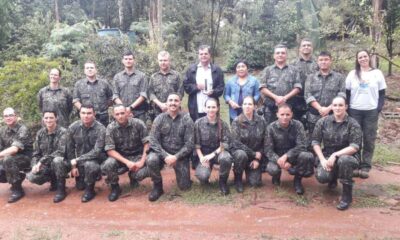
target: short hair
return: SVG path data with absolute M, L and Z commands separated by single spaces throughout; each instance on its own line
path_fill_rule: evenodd
M 287 103 L 282 103 L 284 104 L 280 104 L 278 107 L 278 112 L 279 110 L 279 109 L 286 108 L 290 109 L 293 113 L 292 105 L 291 107 L 291 105 Z
M 82 104 L 79 112 L 80 112 L 82 108 L 93 109 L 93 112 L 95 112 L 95 110 L 93 104 L 89 103 L 84 103 L 86 104 Z
M 300 42 L 300 47 L 302 43 L 305 42 L 310 42 L 312 44 L 313 43 L 311 39 L 309 38 L 302 38 Z
M 345 103 L 347 106 L 346 97 L 339 95 L 335 96 L 332 100 L 332 104 L 334 100 L 337 99 L 342 99 Z
M 243 63 L 245 65 L 246 65 L 247 68 L 249 68 L 249 65 L 247 61 L 243 59 L 240 59 L 236 61 L 234 65 L 235 70 L 236 69 L 238 64 Z
M 161 50 L 158 54 L 158 58 L 162 57 L 166 57 L 169 58 L 170 56 L 169 52 L 168 52 L 164 50 L 162 52 Z
M 127 52 L 126 50 L 123 54 L 123 57 L 128 56 L 133 56 L 134 59 L 135 57 L 135 56 L 133 52 L 129 50 Z
M 332 58 L 331 53 L 328 51 L 321 51 L 318 56 L 318 57 L 323 56 L 328 56 L 326 57 Z
M 249 95 L 243 98 L 243 103 L 245 99 L 251 99 L 251 100 L 254 106 L 255 104 L 256 106 L 256 102 L 253 96 Z
M 116 108 L 122 107 L 127 108 L 122 104 L 115 104 L 114 106 L 113 104 L 112 110 L 113 108 L 113 112 L 114 112 Z
M 3 115 L 7 112 L 13 112 L 11 113 L 15 115 L 18 113 L 15 111 L 16 110 L 11 107 L 8 107 L 3 110 Z
M 52 68 L 51 67 L 50 72 L 53 70 L 57 70 L 60 78 L 62 76 L 62 72 L 60 68 Z
M 177 95 L 178 96 L 180 100 L 182 100 L 180 94 L 176 92 L 173 92 L 169 93 L 167 98 L 168 100 L 169 96 L 173 95 Z
M 208 45 L 202 44 L 204 45 L 200 45 L 198 49 L 199 51 L 202 50 L 207 49 L 208 53 L 211 54 L 211 47 Z
M 87 64 L 94 64 L 92 65 L 96 66 L 96 63 L 92 60 L 87 60 L 86 62 L 85 60 L 84 66 Z
M 47 113 L 53 113 L 56 118 L 58 117 L 58 115 L 56 111 L 52 109 L 44 109 L 42 113 L 43 118 L 46 112 Z
M 277 44 L 279 45 L 275 45 L 274 49 L 274 53 L 275 53 L 276 49 L 280 48 L 284 48 L 287 53 L 287 46 L 284 44 Z

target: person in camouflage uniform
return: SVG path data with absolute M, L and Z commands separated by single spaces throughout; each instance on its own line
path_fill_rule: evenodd
M 307 113 L 308 130 L 310 134 L 312 134 L 315 124 L 320 118 L 332 113 L 332 108 L 331 104 L 333 99 L 337 96 L 341 96 L 346 97 L 345 86 L 345 79 L 343 75 L 332 70 L 331 71 L 332 58 L 329 52 L 322 51 L 319 55 L 317 61 L 318 61 L 319 71 L 313 74 L 309 75 L 306 81 L 305 87 L 304 96 L 306 102 L 310 107 Z
M 260 81 L 260 93 L 265 97 L 264 107 L 264 117 L 268 124 L 276 120 L 277 105 L 278 106 L 284 103 L 294 104 L 293 97 L 300 93 L 302 89 L 302 86 L 300 80 L 300 75 L 295 66 L 286 64 L 287 56 L 287 48 L 283 45 L 277 45 L 274 49 L 274 58 L 275 62 L 274 65 L 268 66 L 262 71 Z
M 109 122 L 108 108 L 112 102 L 112 90 L 110 86 L 107 81 L 101 79 L 97 79 L 97 71 L 95 63 L 88 60 L 84 65 L 84 70 L 86 78 L 80 80 L 75 83 L 73 94 L 73 103 L 79 112 L 82 104 L 89 105 L 93 105 L 96 113 L 96 120 L 103 124 L 105 126 L 107 126 Z
M 267 171 L 272 177 L 272 184 L 279 186 L 280 184 L 281 169 L 287 170 L 289 174 L 294 175 L 294 187 L 295 191 L 298 195 L 302 195 L 304 192 L 304 188 L 301 181 L 303 177 L 309 177 L 313 174 L 314 166 L 314 157 L 312 153 L 306 151 L 306 146 L 307 140 L 304 128 L 300 121 L 293 119 L 293 113 L 291 108 L 288 104 L 283 104 L 278 107 L 277 116 L 278 120 L 270 124 L 267 128 L 267 133 L 264 143 L 265 153 L 268 159 Z
M 158 61 L 160 70 L 151 76 L 148 89 L 149 89 L 149 99 L 152 104 L 153 115 L 152 120 L 161 113 L 167 111 L 166 101 L 169 94 L 175 92 L 179 94 L 182 100 L 184 93 L 183 83 L 178 72 L 170 69 L 170 54 L 166 51 L 161 51 L 158 55 Z
M 230 132 L 228 125 L 220 119 L 219 112 L 219 101 L 214 98 L 210 98 L 206 101 L 205 106 L 206 116 L 198 119 L 195 123 L 194 130 L 194 140 L 196 152 L 199 159 L 200 164 L 198 164 L 195 171 L 195 175 L 199 180 L 202 185 L 208 184 L 212 169 L 214 164 L 219 164 L 219 184 L 222 195 L 229 195 L 229 190 L 227 183 L 233 160 L 229 152 Z M 237 168 L 236 163 L 234 168 Z
M 156 117 L 150 133 L 150 152 L 147 158 L 146 164 L 148 167 L 153 183 L 153 189 L 149 195 L 149 201 L 156 201 L 163 193 L 162 177 L 160 172 L 163 165 L 167 163 L 167 166 L 173 167 L 175 171 L 178 187 L 182 190 L 188 190 L 191 186 L 192 182 L 190 179 L 190 164 L 189 160 L 194 148 L 194 124 L 189 114 L 181 112 L 181 100 L 178 94 L 172 92 L 167 99 L 167 104 L 168 108 L 167 112 L 163 113 Z
M 77 190 L 81 190 L 85 189 L 82 199 L 81 197 L 82 202 L 87 202 L 93 199 L 96 195 L 94 188 L 96 180 L 101 173 L 100 165 L 106 158 L 106 154 L 104 150 L 105 140 L 105 127 L 99 122 L 95 120 L 95 111 L 93 105 L 82 105 L 80 109 L 80 119 L 71 124 L 68 130 L 68 140 L 67 151 L 71 166 L 71 175 L 75 177 Z
M 65 128 L 69 127 L 69 121 L 70 115 L 73 109 L 72 96 L 70 92 L 67 88 L 60 86 L 61 70 L 56 68 L 50 70 L 49 76 L 50 82 L 49 86 L 44 87 L 38 92 L 37 97 L 40 111 L 43 113 L 47 110 L 53 111 L 57 111 L 57 124 Z
M 115 104 L 122 104 L 126 107 L 129 107 L 135 118 L 140 118 L 143 122 L 147 123 L 148 117 L 147 111 L 148 111 L 147 95 L 148 87 L 148 80 L 145 74 L 135 68 L 135 58 L 133 52 L 126 52 L 123 56 L 122 62 L 124 66 L 124 70 L 118 73 L 114 76 L 113 83 L 113 100 Z
M 65 170 L 68 166 L 66 159 L 67 130 L 57 124 L 58 117 L 55 111 L 46 110 L 43 114 L 43 119 L 44 127 L 37 132 L 36 139 L 34 143 L 34 149 L 33 156 L 31 161 L 32 169 L 27 175 L 26 178 L 31 182 L 40 185 L 50 181 L 51 183 L 50 191 L 58 190 L 52 202 L 56 203 L 60 202 L 66 198 L 65 186 L 67 174 Z
M 352 202 L 353 172 L 359 165 L 360 161 L 359 152 L 362 139 L 362 133 L 361 128 L 357 121 L 349 116 L 346 112 L 347 106 L 345 102 L 345 98 L 338 96 L 333 99 L 332 104 L 333 115 L 329 115 L 318 120 L 314 130 L 311 144 L 317 156 L 316 159 L 320 162 L 317 168 L 316 177 L 320 183 L 327 183 L 330 189 L 336 188 L 338 178 L 343 185 L 341 200 L 337 206 L 337 209 L 344 210 L 348 208 Z
M 248 96 L 243 99 L 243 103 L 242 107 L 243 111 L 240 115 L 233 120 L 231 130 L 232 141 L 231 150 L 235 165 L 238 166 L 234 171 L 235 175 L 235 185 L 237 189 L 243 190 L 242 180 L 243 170 L 245 170 L 247 183 L 254 188 L 262 185 L 262 171 L 261 167 L 262 163 L 266 161 L 264 151 L 264 142 L 267 124 L 263 118 L 255 113 L 255 101 L 252 96 Z
M 144 123 L 139 119 L 129 117 L 129 112 L 124 105 L 114 105 L 113 110 L 113 116 L 115 121 L 108 125 L 106 130 L 105 147 L 108 157 L 101 167 L 102 173 L 107 176 L 106 183 L 111 184 L 111 191 L 108 197 L 109 201 L 116 201 L 121 193 L 120 187 L 118 183 L 119 179 L 118 175 L 129 171 L 129 176 L 132 187 L 136 187 L 139 183 L 137 181 L 149 176 L 147 167 L 144 167 L 148 149 L 148 132 Z
M 302 87 L 302 91 L 298 95 L 294 96 L 294 100 L 295 104 L 293 106 L 294 111 L 297 115 L 294 116 L 294 119 L 301 121 L 305 127 L 307 127 L 305 115 L 307 111 L 308 107 L 304 98 L 305 86 L 305 82 L 308 76 L 318 71 L 318 67 L 317 62 L 313 58 L 313 47 L 311 39 L 305 38 L 301 40 L 299 48 L 299 58 L 295 60 L 292 64 L 294 66 L 298 69 L 300 75 L 300 79 Z
M 30 161 L 32 154 L 32 141 L 28 128 L 18 122 L 18 117 L 13 108 L 6 108 L 3 112 L 3 120 L 6 125 L 0 128 L 0 182 L 4 183 L 8 182 L 11 186 L 11 195 L 8 199 L 9 204 L 10 203 L 16 202 L 24 196 L 24 192 L 22 187 L 22 183 L 25 178 L 23 171 L 28 170 L 30 166 Z

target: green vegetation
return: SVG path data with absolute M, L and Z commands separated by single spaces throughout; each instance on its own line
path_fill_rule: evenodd
M 309 205 L 310 201 L 307 196 L 307 194 L 301 196 L 294 193 L 292 193 L 288 192 L 286 188 L 281 187 L 277 187 L 276 189 L 275 187 L 275 193 L 278 197 L 283 198 L 289 199 L 292 202 L 299 206 L 301 206 L 305 207 Z
M 376 163 L 380 165 L 386 165 L 390 163 L 388 162 L 395 162 L 400 163 L 400 150 L 398 147 L 394 147 L 392 146 L 379 143 L 377 143 L 375 149 L 373 161 L 373 163 Z

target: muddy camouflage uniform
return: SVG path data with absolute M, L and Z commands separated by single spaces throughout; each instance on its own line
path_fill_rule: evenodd
M 103 124 L 105 126 L 107 126 L 109 122 L 108 108 L 111 103 L 112 97 L 112 90 L 109 84 L 105 80 L 97 79 L 93 82 L 91 82 L 86 78 L 78 81 L 75 85 L 73 95 L 73 103 L 78 101 L 82 104 L 85 105 L 89 104 L 93 105 L 96 115 L 96 120 Z
M 22 171 L 29 170 L 33 147 L 32 144 L 32 140 L 27 127 L 17 122 L 13 128 L 9 128 L 8 126 L 4 126 L 0 128 L 0 151 L 8 148 L 12 146 L 18 147 L 19 149 L 18 153 L 14 155 L 10 156 L 6 156 L 0 163 L 0 182 L 14 184 L 24 181 L 25 175 Z
M 345 86 L 345 79 L 343 75 L 334 71 L 330 71 L 328 75 L 324 76 L 319 72 L 313 74 L 308 77 L 306 81 L 304 95 L 307 104 L 309 104 L 313 101 L 317 101 L 322 107 L 326 107 L 331 105 L 333 99 L 338 96 L 346 97 Z M 307 115 L 308 129 L 311 135 L 317 121 L 321 118 L 320 114 L 317 110 L 310 106 Z
M 180 77 L 179 73 L 171 69 L 168 73 L 164 74 L 159 71 L 153 74 L 150 79 L 149 86 L 149 100 L 152 101 L 156 99 L 164 103 L 166 102 L 169 94 L 172 93 L 177 93 L 180 97 L 180 99 L 183 99 L 184 93 L 183 83 Z M 160 108 L 154 103 L 152 103 L 153 113 L 154 118 L 162 112 Z
M 106 158 L 106 154 L 104 150 L 105 140 L 105 128 L 99 121 L 94 121 L 92 125 L 87 129 L 79 119 L 71 125 L 68 130 L 68 145 L 67 149 L 68 153 L 68 160 L 77 159 L 77 166 L 79 173 L 79 177 L 75 178 L 78 183 L 83 181 L 86 185 L 94 184 L 101 171 L 100 169 L 100 165 Z
M 287 94 L 295 88 L 303 89 L 300 80 L 300 75 L 295 66 L 287 65 L 281 69 L 277 65 L 272 65 L 265 68 L 262 72 L 260 80 L 260 90 L 265 87 L 273 93 L 279 96 L 283 96 Z M 268 124 L 276 120 L 276 116 L 277 108 L 273 99 L 266 97 L 264 105 L 264 118 Z M 293 106 L 295 98 L 291 98 L 286 102 Z M 296 112 L 293 113 L 296 114 Z
M 209 123 L 207 116 L 205 116 L 197 120 L 194 127 L 194 141 L 196 149 L 200 149 L 204 156 L 209 154 L 213 152 L 220 147 L 221 143 L 224 150 L 216 157 L 210 160 L 210 168 L 206 167 L 199 163 L 196 168 L 195 175 L 202 184 L 208 182 L 214 164 L 219 164 L 219 179 L 228 179 L 233 160 L 231 155 L 229 152 L 230 135 L 230 131 L 228 125 L 224 121 L 220 120 L 220 124 L 216 123 Z M 237 164 L 235 164 L 234 169 L 238 168 Z
M 67 170 L 70 166 L 66 159 L 67 130 L 61 126 L 57 126 L 54 133 L 49 134 L 47 128 L 43 128 L 38 131 L 34 145 L 34 150 L 31 165 L 32 166 L 36 165 L 39 161 L 41 164 L 41 168 L 39 172 L 35 173 L 31 172 L 27 174 L 27 179 L 31 182 L 36 184 L 41 185 L 47 182 L 65 178 L 67 177 Z
M 146 123 L 148 116 L 147 117 L 148 105 L 147 101 L 148 97 L 147 95 L 148 87 L 148 80 L 144 73 L 136 69 L 131 75 L 128 75 L 125 70 L 118 73 L 114 76 L 113 83 L 113 100 L 119 98 L 122 102 L 125 107 L 129 106 L 141 96 L 147 99 L 141 104 L 133 110 L 133 114 L 135 118 L 139 118 Z
M 45 111 L 57 111 L 57 124 L 65 128 L 69 127 L 69 121 L 70 115 L 73 109 L 72 96 L 70 92 L 67 88 L 61 87 L 52 90 L 49 86 L 45 86 L 47 87 L 42 88 L 37 95 L 39 106 L 39 108 L 42 113 Z
M 116 121 L 112 122 L 106 129 L 105 146 L 105 151 L 114 150 L 126 158 L 133 162 L 140 161 L 143 151 L 145 142 L 146 144 L 149 138 L 147 129 L 143 121 L 130 117 L 126 126 L 122 126 Z M 129 171 L 126 165 L 111 157 L 108 157 L 101 167 L 103 174 L 107 175 L 106 182 L 109 184 L 117 184 L 119 180 L 118 175 Z M 144 178 L 149 176 L 147 166 L 145 166 L 136 173 L 132 172 L 129 172 L 129 177 L 137 180 L 141 180 Z
M 191 156 L 194 149 L 194 124 L 188 113 L 179 112 L 174 120 L 168 113 L 163 113 L 156 117 L 150 133 L 150 152 L 147 158 L 146 164 L 148 166 L 153 183 L 158 183 L 162 182 L 161 173 L 160 174 L 161 169 L 164 164 L 164 160 L 169 154 L 177 156 L 177 162 L 174 168 L 176 176 L 178 187 L 183 190 L 191 188 L 191 182 L 190 178 L 189 157 Z
M 333 115 L 329 115 L 329 116 L 322 118 L 317 122 L 313 133 L 312 142 L 312 146 L 316 145 L 323 146 L 322 152 L 326 159 L 333 153 L 349 146 L 359 149 L 362 139 L 362 134 L 361 129 L 356 120 L 348 116 L 346 116 L 343 122 L 336 122 Z M 358 152 L 352 156 L 348 155 L 342 155 L 335 162 L 333 170 L 329 172 L 323 169 L 322 165 L 319 163 L 316 174 L 317 180 L 321 183 L 327 183 L 333 180 L 339 179 L 342 184 L 352 185 L 353 181 L 352 180 L 353 170 L 357 169 L 359 162 L 359 152 Z M 315 160 L 319 162 L 318 156 Z
M 306 143 L 308 142 L 304 128 L 301 122 L 294 119 L 292 119 L 287 128 L 283 128 L 278 121 L 271 123 L 267 128 L 267 132 L 265 142 L 265 152 L 268 159 L 267 172 L 272 176 L 279 176 L 281 173 L 281 169 L 277 163 L 277 161 L 282 155 L 287 154 L 288 158 L 288 162 L 293 166 L 288 170 L 290 175 L 296 175 L 302 177 L 308 177 L 313 174 L 314 166 L 314 157 L 312 153 L 306 151 Z
M 232 128 L 231 132 L 232 140 L 231 149 L 232 155 L 234 159 L 235 165 L 239 165 L 237 170 L 243 172 L 244 169 L 246 173 L 246 179 L 248 183 L 252 186 L 260 186 L 262 182 L 262 170 L 261 165 L 266 161 L 264 151 L 264 140 L 266 133 L 267 124 L 264 119 L 256 114 L 253 115 L 253 120 L 249 120 L 242 114 L 236 117 L 232 123 Z M 250 164 L 255 158 L 257 152 L 261 152 L 262 158 L 259 167 L 256 169 L 251 169 Z

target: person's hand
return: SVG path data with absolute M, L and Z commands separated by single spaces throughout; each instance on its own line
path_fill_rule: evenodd
M 159 106 L 159 108 L 163 111 L 161 112 L 166 112 L 168 109 L 168 107 L 166 103 L 161 103 Z
M 175 155 L 171 155 L 167 156 L 164 160 L 167 165 L 167 166 L 172 167 L 174 167 L 176 165 L 177 159 Z
M 324 170 L 329 171 L 327 172 L 331 171 L 330 167 L 327 166 L 327 162 L 329 162 L 324 158 L 322 159 L 320 159 L 320 163 Z
M 260 161 L 262 157 L 262 156 L 261 152 L 256 152 L 255 157 L 258 161 Z
M 208 90 L 208 91 L 203 94 L 207 94 L 205 95 L 210 96 L 213 94 L 213 90 Z
M 337 156 L 334 152 L 328 159 L 327 162 L 327 166 L 329 169 L 333 169 L 333 167 L 336 161 Z
M 275 98 L 275 102 L 277 106 L 278 106 L 286 102 L 286 98 L 283 96 L 278 96 Z
M 74 167 L 73 169 L 72 167 L 71 173 L 72 177 L 79 177 L 79 172 L 78 168 Z
M 236 109 L 240 108 L 240 107 L 237 103 L 232 100 L 231 101 L 230 99 L 229 104 L 231 107 L 231 108 Z
M 71 161 L 71 165 L 72 167 L 76 167 L 77 165 L 77 160 L 76 159 L 72 159 Z
M 129 161 L 129 162 L 126 163 L 126 167 L 131 171 L 135 171 L 136 166 L 134 162 Z
M 134 166 L 130 169 L 131 171 L 136 172 L 140 170 L 142 167 L 143 169 L 144 164 L 145 163 L 140 161 L 138 162 L 134 162 Z
M 320 116 L 323 117 L 327 116 L 329 114 L 330 110 L 330 108 L 328 107 L 321 107 L 319 111 Z
M 256 160 L 253 160 L 250 164 L 250 168 L 253 169 L 257 169 L 259 166 L 259 161 L 255 159 Z
M 36 174 L 37 173 L 39 172 L 41 167 L 41 163 L 39 162 L 33 166 L 32 169 L 32 173 Z
M 199 83 L 195 86 L 197 86 L 197 89 L 201 91 L 205 89 L 205 84 Z
M 287 170 L 292 166 L 289 162 L 285 162 L 283 169 Z
M 279 165 L 281 169 L 285 169 L 285 164 L 287 160 L 287 155 L 285 154 L 283 155 L 277 160 L 277 164 Z

